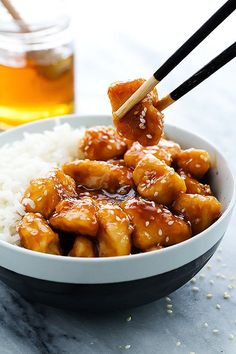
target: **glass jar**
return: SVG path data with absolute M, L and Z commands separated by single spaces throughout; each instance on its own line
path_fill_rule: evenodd
M 26 27 L 30 28 L 30 32 L 23 30 L 21 25 L 16 21 L 11 20 L 0 24 L 0 129 L 7 129 L 7 128 L 39 119 L 71 113 L 74 111 L 74 55 L 70 24 L 70 18 L 64 15 L 52 20 L 41 23 L 31 23 Z

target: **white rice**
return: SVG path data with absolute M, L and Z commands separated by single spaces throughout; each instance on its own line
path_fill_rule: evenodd
M 44 176 L 52 169 L 56 167 L 60 167 L 64 162 L 72 160 L 76 158 L 82 158 L 79 154 L 78 144 L 86 128 L 74 129 L 68 124 L 56 126 L 53 130 L 42 133 L 29 134 L 25 133 L 24 138 L 11 144 L 6 144 L 0 148 L 0 240 L 12 243 L 18 243 L 19 237 L 16 230 L 19 221 L 25 213 L 23 207 L 20 202 L 25 189 L 31 179 Z

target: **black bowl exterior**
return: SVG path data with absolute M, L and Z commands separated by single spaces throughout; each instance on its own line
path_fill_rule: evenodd
M 147 278 L 130 281 L 116 283 L 102 284 L 75 284 L 47 281 L 34 278 L 19 274 L 1 267 L 0 268 L 0 279 L 6 284 L 18 292 L 27 300 L 55 307 L 77 311 L 96 312 L 102 312 L 134 307 L 149 303 L 168 295 L 189 281 L 208 261 L 214 253 L 222 239 L 220 239 L 214 246 L 201 256 L 194 260 L 178 268 L 168 272 Z

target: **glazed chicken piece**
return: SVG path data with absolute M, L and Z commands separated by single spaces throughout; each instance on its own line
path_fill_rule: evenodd
M 94 127 L 86 130 L 83 138 L 80 144 L 80 149 L 83 153 L 85 158 L 92 160 L 103 160 L 105 161 L 114 158 L 118 158 L 124 154 L 127 149 L 126 143 L 124 139 L 119 136 L 116 131 L 113 127 L 101 126 L 97 126 L 99 127 Z
M 75 257 L 96 257 L 96 254 L 94 245 L 92 241 L 86 237 L 81 235 L 78 235 L 75 239 L 73 246 L 71 250 L 68 255 L 68 256 Z
M 165 139 L 166 138 L 161 138 L 158 144 L 158 147 L 166 151 L 171 155 L 172 159 L 175 159 L 176 155 L 181 152 L 181 150 L 180 145 L 173 141 Z
M 192 230 L 194 235 L 195 235 L 206 229 L 208 227 L 220 216 L 221 212 L 221 205 L 219 201 L 215 197 L 211 196 L 204 196 L 196 194 L 181 194 L 173 204 L 173 208 L 177 211 L 182 213 L 185 217 L 185 218 L 191 222 Z
M 119 119 L 113 114 L 113 121 L 119 134 L 124 137 L 133 141 L 137 141 L 144 146 L 157 144 L 161 137 L 163 130 L 163 114 L 156 109 L 155 106 L 158 100 L 156 88 L 151 93 L 146 96 L 142 101 L 137 104 L 123 117 Z M 139 79 L 128 82 L 118 82 L 111 85 L 108 90 L 108 94 L 111 104 L 113 113 L 114 112 L 145 82 L 145 79 Z
M 109 203 L 100 207 L 98 212 L 99 226 L 98 238 L 99 244 L 99 256 L 101 257 L 118 256 L 129 255 L 131 251 L 131 234 L 133 229 L 127 216 L 124 212 L 119 206 L 110 204 Z
M 209 185 L 200 183 L 199 181 L 192 177 L 191 176 L 189 173 L 187 174 L 181 169 L 177 171 L 180 176 L 184 179 L 186 187 L 186 193 L 191 194 L 210 195 L 212 195 L 212 193 Z
M 171 165 L 172 161 L 172 159 L 171 155 L 168 151 L 161 148 L 157 145 L 152 146 L 144 147 L 140 144 L 138 142 L 134 142 L 130 149 L 126 152 L 124 156 L 124 160 L 127 166 L 133 168 L 135 168 L 138 162 L 144 158 L 147 154 L 150 154 L 165 162 L 167 165 Z
M 56 209 L 49 220 L 52 227 L 56 229 L 68 232 L 92 236 L 96 236 L 98 228 L 98 223 L 96 215 L 96 206 L 93 200 L 89 197 L 85 197 L 80 199 L 72 199 L 62 200 L 56 207 Z
M 122 194 L 126 194 L 130 189 L 133 185 L 132 172 L 129 168 L 101 161 L 78 160 L 64 164 L 63 171 L 74 179 L 75 179 L 77 183 L 82 185 L 88 188 L 95 189 L 104 189 L 111 193 L 115 193 L 118 192 Z
M 190 148 L 191 149 L 183 150 L 175 156 L 175 162 L 177 166 L 177 167 L 182 169 L 187 173 L 188 173 L 195 178 L 199 179 L 203 177 L 209 169 L 210 167 L 210 157 L 207 151 L 198 149 Z
M 22 203 L 25 208 L 26 212 L 38 212 L 44 216 L 45 218 L 49 218 L 52 213 L 55 209 L 56 205 L 64 198 L 76 197 L 77 195 L 75 188 L 75 181 L 71 177 L 66 175 L 60 170 L 56 169 L 50 173 L 48 177 L 43 178 L 39 178 L 31 180 L 29 185 L 24 194 L 22 201 Z
M 174 169 L 168 166 L 153 155 L 147 155 L 139 162 L 134 170 L 133 175 L 134 182 L 140 195 L 148 199 L 153 200 L 159 203 L 167 205 L 171 204 L 175 200 L 179 193 L 187 191 L 184 180 L 174 171 Z
M 21 245 L 25 248 L 35 251 L 39 252 L 52 254 L 60 256 L 61 252 L 58 234 L 53 231 L 48 224 L 48 222 L 44 219 L 42 215 L 38 213 L 27 213 L 23 218 L 19 224 L 18 231 L 20 237 Z
M 142 250 L 149 250 L 154 247 L 167 246 L 181 242 L 191 237 L 191 226 L 180 217 L 174 215 L 166 208 L 151 201 L 148 201 L 141 198 L 131 198 L 121 203 L 121 207 L 129 216 L 134 227 L 133 238 L 134 246 Z

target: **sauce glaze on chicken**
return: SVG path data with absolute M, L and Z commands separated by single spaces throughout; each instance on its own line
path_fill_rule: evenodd
M 83 154 L 84 159 L 65 163 L 61 168 L 49 172 L 48 177 L 32 179 L 23 196 L 22 203 L 26 212 L 18 227 L 22 247 L 40 252 L 73 257 L 100 257 L 121 256 L 162 249 L 186 240 L 206 229 L 221 215 L 221 204 L 213 194 L 209 185 L 205 183 L 206 175 L 210 168 L 210 157 L 207 151 L 193 148 L 184 150 L 176 143 L 163 137 L 163 116 L 155 107 L 158 99 L 156 89 L 119 121 L 114 117 L 116 127 L 98 126 L 86 130 L 83 138 L 80 142 L 80 155 Z M 122 104 L 145 80 L 141 79 L 126 83 L 117 83 L 111 86 L 108 92 L 113 111 L 117 110 Z

